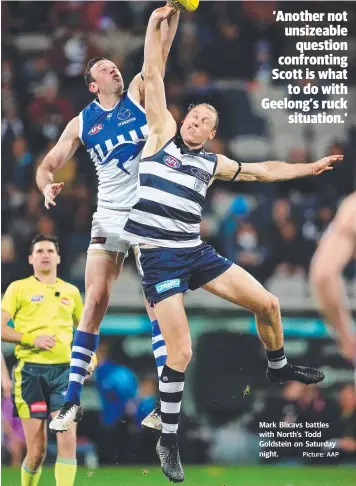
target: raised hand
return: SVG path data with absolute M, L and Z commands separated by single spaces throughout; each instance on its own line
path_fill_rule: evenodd
M 166 19 L 167 19 L 177 13 L 177 9 L 168 3 L 163 7 L 161 7 L 153 11 L 151 18 L 152 18 L 159 23 Z
M 45 196 L 45 202 L 44 204 L 47 209 L 50 209 L 50 205 L 55 206 L 57 205 L 54 201 L 54 200 L 61 191 L 65 183 L 61 182 L 59 183 L 48 184 L 45 188 L 43 192 L 44 198 Z
M 333 156 L 328 156 L 313 163 L 312 164 L 312 174 L 316 176 L 322 174 L 323 172 L 333 170 L 333 165 L 338 162 L 342 161 L 344 157 L 343 155 L 331 155 Z

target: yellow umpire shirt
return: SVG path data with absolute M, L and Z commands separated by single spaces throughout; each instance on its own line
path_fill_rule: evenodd
M 79 322 L 83 308 L 82 298 L 78 288 L 58 278 L 55 284 L 46 284 L 31 276 L 31 277 L 11 283 L 3 296 L 2 309 L 10 314 L 14 323 L 14 329 L 21 333 L 30 333 L 34 336 L 47 335 L 56 335 L 56 345 L 50 350 L 44 350 L 28 345 L 17 344 L 15 348 L 15 355 L 18 360 L 35 363 L 46 364 L 62 364 L 70 362 L 74 328 Z

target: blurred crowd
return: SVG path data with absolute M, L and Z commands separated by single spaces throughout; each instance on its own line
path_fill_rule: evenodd
M 123 74 L 126 86 L 142 66 L 145 29 L 149 15 L 161 2 L 46 2 L 31 2 L 2 2 L 2 260 L 3 270 L 2 291 L 14 279 L 26 277 L 28 243 L 35 232 L 57 233 L 62 247 L 61 275 L 83 286 L 83 266 L 90 233 L 91 217 L 96 205 L 96 175 L 92 163 L 83 149 L 79 150 L 58 174 L 57 179 L 66 183 L 56 206 L 49 212 L 44 209 L 43 199 L 35 187 L 35 171 L 44 156 L 56 142 L 65 126 L 91 99 L 83 81 L 83 74 L 88 58 L 99 55 L 107 56 L 115 62 Z M 184 15 L 170 56 L 165 83 L 169 108 L 178 122 L 190 102 L 206 101 L 215 105 L 221 114 L 221 124 L 217 137 L 209 144 L 208 149 L 234 158 L 241 157 L 248 162 L 277 158 L 278 150 L 269 130 L 268 112 L 263 118 L 251 109 L 253 96 L 260 90 L 272 90 L 271 71 L 276 66 L 278 56 L 290 52 L 293 41 L 284 37 L 283 27 L 275 22 L 273 12 L 280 2 L 221 2 L 203 2 L 197 13 Z M 345 164 L 321 178 L 267 185 L 257 183 L 215 184 L 209 195 L 202 224 L 202 235 L 228 257 L 245 267 L 262 282 L 277 272 L 285 274 L 307 274 L 310 260 L 320 237 L 335 213 L 339 200 L 355 187 L 355 128 L 351 124 L 344 128 L 341 137 L 331 134 L 325 142 L 325 154 L 345 154 Z M 303 143 L 298 142 L 285 154 L 290 163 L 313 161 L 313 127 L 306 127 L 302 134 Z M 349 35 L 349 84 L 356 84 L 356 39 Z M 239 136 L 254 137 L 247 156 L 241 145 L 232 143 Z M 356 12 L 350 5 L 348 28 L 350 33 L 356 32 Z M 256 138 L 270 141 L 268 152 L 261 152 Z M 299 3 L 289 2 L 289 11 L 299 10 Z M 318 11 L 318 3 L 309 2 L 308 9 Z M 323 5 L 332 12 L 335 8 L 332 1 Z

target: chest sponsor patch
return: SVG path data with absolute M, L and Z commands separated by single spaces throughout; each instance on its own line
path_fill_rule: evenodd
M 209 173 L 203 170 L 196 168 L 192 168 L 191 171 L 196 177 L 203 181 L 207 183 L 210 181 L 210 177 Z
M 169 167 L 177 169 L 181 167 L 181 162 L 174 157 L 172 156 L 165 156 L 163 159 L 164 163 Z
M 170 290 L 174 288 L 176 288 L 180 286 L 180 279 L 171 279 L 173 280 L 168 280 L 155 285 L 155 286 L 157 293 L 161 294 L 162 293 Z
M 103 124 L 99 123 L 101 124 L 98 124 L 93 127 L 89 130 L 88 135 L 94 135 L 101 131 L 103 128 Z
M 61 299 L 61 303 L 65 305 L 70 305 L 71 302 L 69 298 L 64 297 Z
M 45 295 L 36 295 L 31 297 L 31 302 L 39 302 L 43 301 L 45 297 L 43 296 Z
M 47 412 L 47 405 L 45 401 L 38 401 L 40 402 L 35 402 L 30 405 L 30 411 L 33 413 Z

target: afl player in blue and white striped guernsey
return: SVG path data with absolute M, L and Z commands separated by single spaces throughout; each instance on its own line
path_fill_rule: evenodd
M 45 206 L 49 209 L 51 205 L 56 205 L 55 199 L 61 192 L 64 183 L 54 182 L 54 175 L 76 151 L 80 145 L 84 145 L 95 166 L 98 177 L 98 206 L 93 218 L 91 238 L 86 265 L 85 280 L 85 301 L 83 314 L 74 337 L 68 387 L 64 403 L 59 412 L 50 423 L 49 429 L 55 433 L 68 430 L 72 423 L 82 415 L 81 392 L 91 357 L 98 348 L 100 325 L 106 313 L 113 284 L 120 275 L 130 244 L 120 237 L 131 209 L 137 200 L 138 169 L 142 150 L 148 135 L 148 129 L 144 107 L 145 103 L 144 81 L 141 72 L 135 76 L 125 92 L 122 76 L 117 66 L 108 59 L 100 57 L 91 59 L 84 74 L 85 84 L 95 98 L 79 115 L 70 121 L 56 145 L 46 156 L 37 170 L 36 179 L 39 188 L 45 196 Z M 165 60 L 162 65 L 162 75 L 178 27 L 179 13 L 170 4 L 158 10 L 162 18 L 161 55 Z M 166 358 L 165 344 L 152 308 L 147 305 L 147 311 L 152 324 L 152 344 L 157 367 L 159 377 Z M 142 422 L 143 426 L 160 430 L 161 424 L 158 408 L 155 408 Z
M 144 72 L 146 99 L 146 112 L 149 134 L 139 167 L 140 186 L 138 203 L 134 205 L 122 236 L 131 242 L 139 245 L 136 255 L 145 295 L 154 308 L 167 348 L 167 360 L 162 372 L 159 385 L 161 402 L 162 434 L 157 445 L 157 451 L 163 471 L 172 482 L 181 482 L 185 479 L 178 451 L 177 431 L 186 369 L 191 357 L 191 341 L 188 323 L 183 304 L 183 294 L 186 290 L 201 287 L 210 292 L 248 309 L 255 314 L 260 338 L 266 349 L 268 362 L 267 376 L 274 384 L 294 379 L 303 383 L 316 383 L 324 379 L 324 374 L 318 369 L 294 366 L 287 363 L 283 347 L 283 333 L 278 299 L 265 290 L 254 278 L 241 268 L 221 256 L 210 246 L 201 241 L 199 233 L 201 213 L 208 187 L 216 179 L 274 181 L 319 174 L 332 168 L 332 164 L 343 157 L 339 156 L 328 157 L 311 164 L 288 164 L 281 162 L 269 162 L 252 164 L 238 163 L 223 156 L 207 153 L 203 149 L 205 142 L 215 136 L 218 123 L 218 114 L 213 106 L 206 104 L 191 107 L 177 135 L 177 125 L 167 109 L 164 85 L 161 73 L 162 56 L 160 49 L 160 18 L 155 11 L 149 21 L 145 44 Z

